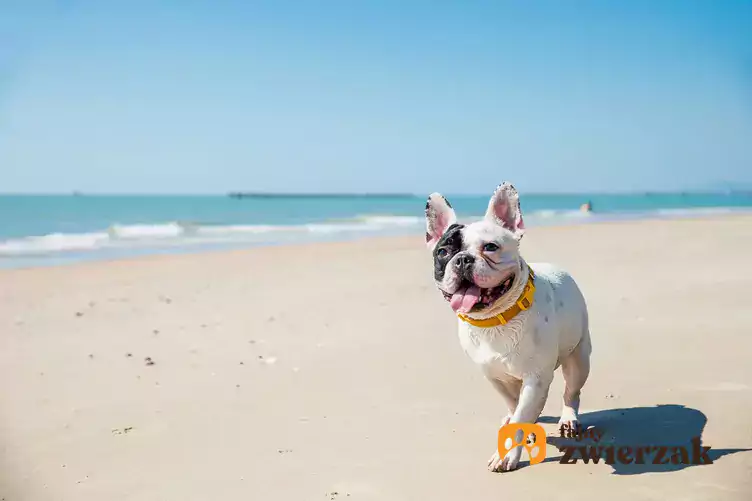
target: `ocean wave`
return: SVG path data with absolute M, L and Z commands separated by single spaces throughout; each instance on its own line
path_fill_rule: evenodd
M 683 217 L 721 215 L 736 213 L 743 209 L 728 207 L 696 207 L 694 208 L 684 208 L 658 209 L 652 212 L 659 216 L 678 217 Z
M 331 220 L 321 223 L 313 223 L 304 225 L 305 229 L 310 232 L 317 233 L 330 233 L 359 232 L 363 231 L 368 232 L 383 230 L 387 230 L 391 228 L 409 228 L 424 224 L 424 220 L 422 217 L 410 216 L 386 215 L 358 215 L 357 217 L 335 220 Z
M 214 225 L 210 226 L 199 226 L 194 233 L 198 235 L 215 236 L 225 236 L 251 234 L 255 235 L 269 233 L 278 232 L 293 231 L 295 227 L 291 226 L 257 225 Z
M 173 222 L 150 224 L 134 224 L 130 225 L 114 224 L 104 231 L 88 233 L 57 233 L 40 236 L 31 236 L 0 241 L 0 257 L 31 256 L 63 252 L 95 251 L 101 249 L 133 248 L 154 246 L 159 247 L 185 246 L 218 243 L 262 243 L 281 238 L 288 240 L 298 235 L 308 235 L 365 234 L 414 226 L 423 221 L 421 217 L 377 215 L 372 216 L 365 215 L 345 220 L 321 222 L 297 225 L 202 225 L 197 223 Z
M 234 225 L 204 224 L 178 221 L 152 224 L 114 224 L 105 230 L 86 233 L 54 233 L 46 235 L 21 237 L 0 241 L 0 257 L 8 258 L 52 254 L 85 252 L 109 249 L 153 248 L 166 247 L 187 247 L 205 244 L 259 244 L 318 240 L 363 235 L 413 234 L 421 231 L 425 219 L 421 216 L 409 216 L 382 214 L 362 214 L 349 219 L 330 220 L 294 225 Z M 602 221 L 628 219 L 686 217 L 734 213 L 745 209 L 721 207 L 660 209 L 645 212 L 587 213 L 576 210 L 540 210 L 525 215 L 529 225 L 548 225 L 565 224 L 574 220 Z M 483 218 L 483 216 L 461 217 L 462 222 L 468 224 Z
M 423 217 L 411 216 L 383 215 L 359 215 L 355 219 L 371 225 L 388 226 L 415 226 L 424 224 L 425 219 Z
M 591 212 L 586 212 L 579 210 L 538 210 L 530 213 L 527 217 L 545 219 L 566 218 L 570 219 L 575 218 L 585 218 L 590 217 L 594 214 Z
M 105 232 L 98 232 L 94 233 L 77 233 L 71 234 L 57 233 L 41 236 L 34 236 L 8 240 L 0 242 L 0 256 L 16 256 L 45 254 L 57 252 L 83 251 L 96 249 L 106 245 L 109 240 L 109 235 Z
M 174 238 L 184 235 L 188 231 L 188 226 L 177 222 L 171 222 L 164 224 L 113 225 L 107 230 L 110 237 L 114 239 L 137 239 Z
M 308 224 L 303 226 L 304 230 L 311 233 L 328 234 L 337 233 L 364 232 L 377 231 L 381 229 L 380 227 L 367 224 L 360 224 L 354 223 L 350 224 L 344 223 L 317 223 L 313 224 Z

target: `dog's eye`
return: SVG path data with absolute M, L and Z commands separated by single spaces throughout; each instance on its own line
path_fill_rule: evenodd
M 482 249 L 486 252 L 494 252 L 498 250 L 499 246 L 494 243 L 486 243 Z
M 440 248 L 437 252 L 437 256 L 441 258 L 442 258 L 446 257 L 448 253 L 446 249 L 442 248 Z

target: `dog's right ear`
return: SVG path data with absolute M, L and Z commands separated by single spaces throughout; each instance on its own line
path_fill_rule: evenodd
M 493 195 L 490 199 L 486 215 L 486 219 L 505 228 L 513 233 L 514 237 L 519 241 L 525 233 L 525 226 L 520 207 L 518 191 L 509 183 L 505 182 L 497 187 Z
M 445 197 L 438 193 L 433 193 L 428 198 L 425 209 L 426 221 L 426 243 L 430 251 L 433 250 L 440 239 L 449 226 L 456 223 L 456 216 L 455 212 Z

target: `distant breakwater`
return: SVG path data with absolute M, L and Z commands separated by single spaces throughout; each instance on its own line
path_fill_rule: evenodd
M 402 193 L 364 193 L 360 194 L 356 193 L 275 193 L 253 192 L 231 192 L 227 195 L 232 198 L 298 198 L 366 198 L 411 199 L 418 195 Z

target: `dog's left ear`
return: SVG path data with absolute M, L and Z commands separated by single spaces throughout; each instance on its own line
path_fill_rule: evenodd
M 498 186 L 490 200 L 486 215 L 486 219 L 505 228 L 514 234 L 515 238 L 519 241 L 525 233 L 525 227 L 520 207 L 518 192 L 512 184 L 506 182 Z
M 440 239 L 449 226 L 456 223 L 456 215 L 454 210 L 444 196 L 439 193 L 434 193 L 429 196 L 425 206 L 426 226 L 426 243 L 430 251 L 433 250 Z

